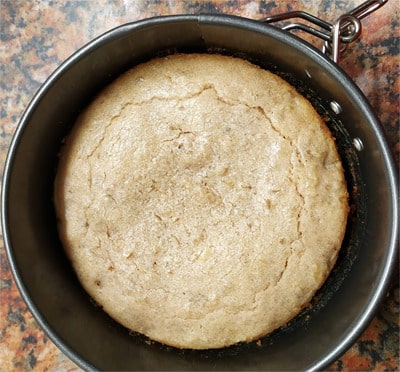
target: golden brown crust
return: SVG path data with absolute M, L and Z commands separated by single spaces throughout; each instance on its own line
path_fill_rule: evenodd
M 62 152 L 55 188 L 55 201 L 61 238 L 81 282 L 90 295 L 114 318 L 127 327 L 160 342 L 178 347 L 199 349 L 223 347 L 241 341 L 248 341 L 270 332 L 293 318 L 309 301 L 325 280 L 334 264 L 344 235 L 348 210 L 346 187 L 342 167 L 330 132 L 310 104 L 290 86 L 278 77 L 243 60 L 229 57 L 191 54 L 170 56 L 141 65 L 127 72 L 104 90 L 80 117 Z

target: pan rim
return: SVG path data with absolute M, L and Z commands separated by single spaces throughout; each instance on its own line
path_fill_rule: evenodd
M 310 44 L 295 36 L 272 26 L 266 25 L 254 20 L 241 17 L 218 14 L 180 15 L 154 17 L 122 25 L 110 30 L 89 42 L 72 55 L 57 68 L 41 86 L 27 107 L 20 120 L 10 145 L 5 164 L 2 190 L 1 223 L 6 251 L 10 265 L 11 271 L 22 296 L 36 320 L 53 342 L 72 360 L 85 370 L 92 370 L 96 368 L 82 358 L 78 353 L 65 343 L 39 312 L 24 283 L 14 255 L 9 229 L 8 211 L 9 207 L 8 198 L 10 177 L 13 170 L 14 157 L 30 118 L 42 98 L 55 82 L 73 65 L 79 62 L 82 57 L 105 44 L 126 34 L 134 32 L 141 28 L 151 27 L 160 23 L 188 21 L 195 22 L 200 26 L 208 23 L 232 26 L 262 33 L 267 36 L 276 37 L 295 48 L 311 54 L 310 58 L 317 60 L 327 72 L 340 78 L 342 83 L 362 109 L 373 129 L 384 159 L 391 189 L 390 193 L 392 210 L 390 212 L 392 220 L 390 243 L 387 248 L 385 257 L 381 266 L 380 278 L 360 319 L 356 320 L 346 338 L 329 353 L 309 367 L 310 370 L 319 370 L 331 363 L 347 350 L 370 322 L 385 294 L 394 269 L 398 240 L 398 206 L 397 175 L 395 169 L 394 162 L 379 123 L 373 113 L 369 103 L 362 93 L 343 70 Z

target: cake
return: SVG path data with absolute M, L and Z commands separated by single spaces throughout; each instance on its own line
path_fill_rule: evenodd
M 105 88 L 79 116 L 61 151 L 55 183 L 54 199 L 61 241 L 81 284 L 92 298 L 114 319 L 127 328 L 164 344 L 179 348 L 199 349 L 222 348 L 236 343 L 255 340 L 286 324 L 306 306 L 327 278 L 335 263 L 345 233 L 348 210 L 348 197 L 343 168 L 331 133 L 308 100 L 280 77 L 243 59 L 213 54 L 176 54 L 143 63 L 126 72 Z

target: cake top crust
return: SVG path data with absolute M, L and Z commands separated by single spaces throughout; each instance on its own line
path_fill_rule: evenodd
M 200 54 L 178 54 L 152 60 L 129 70 L 102 91 L 79 117 L 61 152 L 54 196 L 61 240 L 82 285 L 94 300 L 112 317 L 126 327 L 165 344 L 181 348 L 205 349 L 225 347 L 241 341 L 254 340 L 287 323 L 306 305 L 328 276 L 336 260 L 345 232 L 348 209 L 346 185 L 342 165 L 331 133 L 309 102 L 281 78 L 242 59 L 218 55 Z

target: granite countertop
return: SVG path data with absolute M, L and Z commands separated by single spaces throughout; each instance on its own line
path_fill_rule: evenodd
M 2 0 L 0 4 L 1 34 L 0 97 L 1 103 L 0 122 L 1 126 L 0 147 L 1 164 L 5 162 L 8 147 L 22 113 L 35 92 L 56 67 L 76 50 L 95 37 L 112 28 L 124 23 L 158 15 L 213 12 L 239 15 L 256 19 L 294 9 L 304 10 L 333 22 L 338 16 L 360 4 L 362 0 L 350 0 L 346 2 L 339 0 L 264 1 L 256 0 L 171 1 L 149 0 L 134 1 L 118 0 L 79 1 L 43 0 L 30 1 L 16 0 Z M 363 31 L 361 40 L 354 43 L 343 56 L 341 65 L 365 94 L 382 123 L 395 159 L 399 165 L 399 97 L 400 87 L 399 64 L 399 4 L 394 0 L 389 0 L 387 4 L 371 16 L 363 20 Z M 12 276 L 2 240 L 0 244 L 1 269 L 0 276 L 0 371 L 25 370 L 76 371 L 80 369 L 60 351 L 38 326 L 20 295 Z M 384 301 L 369 326 L 350 349 L 338 360 L 330 366 L 329 370 L 399 370 L 399 284 L 397 271 Z

